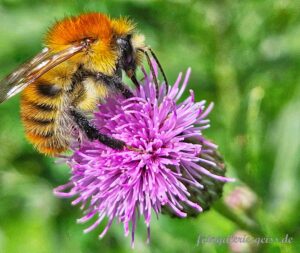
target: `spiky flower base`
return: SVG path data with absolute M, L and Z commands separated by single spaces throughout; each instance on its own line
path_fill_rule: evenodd
M 187 188 L 190 195 L 190 200 L 195 203 L 199 204 L 202 208 L 202 211 L 205 211 L 209 210 L 214 201 L 218 200 L 222 196 L 224 183 L 226 182 L 213 178 L 209 175 L 202 174 L 201 177 L 197 177 L 197 182 L 203 186 L 200 188 L 190 182 L 182 182 Z M 202 146 L 202 150 L 198 157 L 202 159 L 197 163 L 203 167 L 212 174 L 220 176 L 225 176 L 226 168 L 222 157 L 217 150 L 217 146 L 211 142 L 203 138 L 202 140 L 189 140 Z M 198 211 L 183 203 L 181 203 L 184 211 L 187 215 L 187 217 L 197 217 L 200 213 Z M 162 212 L 165 214 L 168 214 L 172 217 L 179 218 L 169 207 L 164 207 Z M 185 169 L 181 168 L 185 177 L 188 177 L 188 173 L 184 173 Z

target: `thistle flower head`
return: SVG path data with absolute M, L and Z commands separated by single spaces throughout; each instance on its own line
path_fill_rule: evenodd
M 122 141 L 139 151 L 125 149 L 120 151 L 112 149 L 96 141 L 84 140 L 79 148 L 74 148 L 74 153 L 67 159 L 72 171 L 70 182 L 55 189 L 56 195 L 62 197 L 76 197 L 72 204 L 81 204 L 85 214 L 78 222 L 82 223 L 93 219 L 92 225 L 84 231 L 88 232 L 96 228 L 107 216 L 108 220 L 105 229 L 101 232 L 100 237 L 104 236 L 115 219 L 123 224 L 125 235 L 131 234 L 133 246 L 137 217 L 143 216 L 148 232 L 148 241 L 150 236 L 150 223 L 152 216 L 152 209 L 157 215 L 165 209 L 180 217 L 187 217 L 187 209 L 192 209 L 197 213 L 203 210 L 196 199 L 191 197 L 190 190 L 194 189 L 200 196 L 205 186 L 201 180 L 206 176 L 222 183 L 230 180 L 220 175 L 225 173 L 213 173 L 205 167 L 219 167 L 213 156 L 216 146 L 202 137 L 202 131 L 210 126 L 207 117 L 212 108 L 212 104 L 207 106 L 205 101 L 195 102 L 193 90 L 183 102 L 179 102 L 186 88 L 190 73 L 189 68 L 182 83 L 182 73 L 171 88 L 166 92 L 165 85 L 161 84 L 158 98 L 151 76 L 144 71 L 144 78 L 139 89 L 135 91 L 135 96 L 126 100 L 118 96 L 109 98 L 105 104 L 100 104 L 98 110 L 94 116 L 94 122 L 99 131 Z M 156 64 L 152 65 L 156 71 Z

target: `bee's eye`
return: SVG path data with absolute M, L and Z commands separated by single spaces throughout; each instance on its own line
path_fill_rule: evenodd
M 118 38 L 116 41 L 117 45 L 122 49 L 120 50 L 127 51 L 130 46 L 130 44 L 129 40 L 128 40 L 125 38 Z
M 132 64 L 133 60 L 133 49 L 131 43 L 131 35 L 127 35 L 126 37 L 121 37 L 116 39 L 116 42 L 119 47 L 121 51 L 121 58 L 123 62 L 123 64 L 128 65 L 128 64 Z
M 124 43 L 125 42 L 124 38 L 117 38 L 116 43 L 121 47 Z
M 135 71 L 136 67 L 135 56 L 135 52 L 132 46 L 131 41 L 131 35 L 127 35 L 126 37 L 121 37 L 116 39 L 116 44 L 118 45 L 120 54 L 119 56 L 118 63 L 121 68 L 122 69 L 127 73 L 132 73 Z

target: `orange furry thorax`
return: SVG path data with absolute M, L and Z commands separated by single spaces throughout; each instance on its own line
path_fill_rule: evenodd
M 90 38 L 94 40 L 98 40 L 101 41 L 101 44 L 109 45 L 114 35 L 120 35 L 128 33 L 134 29 L 133 23 L 129 20 L 125 18 L 115 19 L 110 19 L 107 15 L 100 13 L 87 13 L 74 17 L 70 17 L 58 22 L 50 29 L 46 36 L 45 41 L 46 46 L 55 51 L 61 50 L 64 46 L 69 45 L 77 41 L 81 41 L 86 38 Z
M 134 24 L 130 20 L 125 18 L 113 19 L 109 18 L 107 15 L 99 13 L 87 13 L 74 17 L 70 17 L 57 22 L 48 32 L 45 39 L 45 43 L 48 48 L 55 53 L 63 50 L 73 45 L 72 44 L 80 42 L 88 38 L 94 41 L 88 52 L 83 52 L 71 58 L 69 63 L 77 65 L 82 64 L 86 66 L 89 69 L 111 75 L 115 72 L 116 63 L 118 59 L 118 54 L 115 43 L 115 38 L 125 36 L 129 33 L 133 32 L 134 28 Z

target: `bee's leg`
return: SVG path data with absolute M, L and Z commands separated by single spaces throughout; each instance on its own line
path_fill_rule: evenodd
M 96 79 L 103 82 L 108 86 L 113 87 L 119 91 L 125 98 L 129 98 L 134 96 L 130 89 L 126 86 L 118 76 L 109 76 L 102 73 L 97 73 Z
M 117 150 L 122 150 L 126 145 L 126 143 L 120 140 L 118 140 L 107 135 L 100 133 L 83 114 L 74 108 L 71 108 L 70 113 L 74 121 L 90 140 L 97 140 L 107 146 Z
M 140 87 L 140 85 L 138 81 L 137 80 L 135 75 L 132 75 L 131 80 L 133 82 L 137 89 L 141 88 Z

